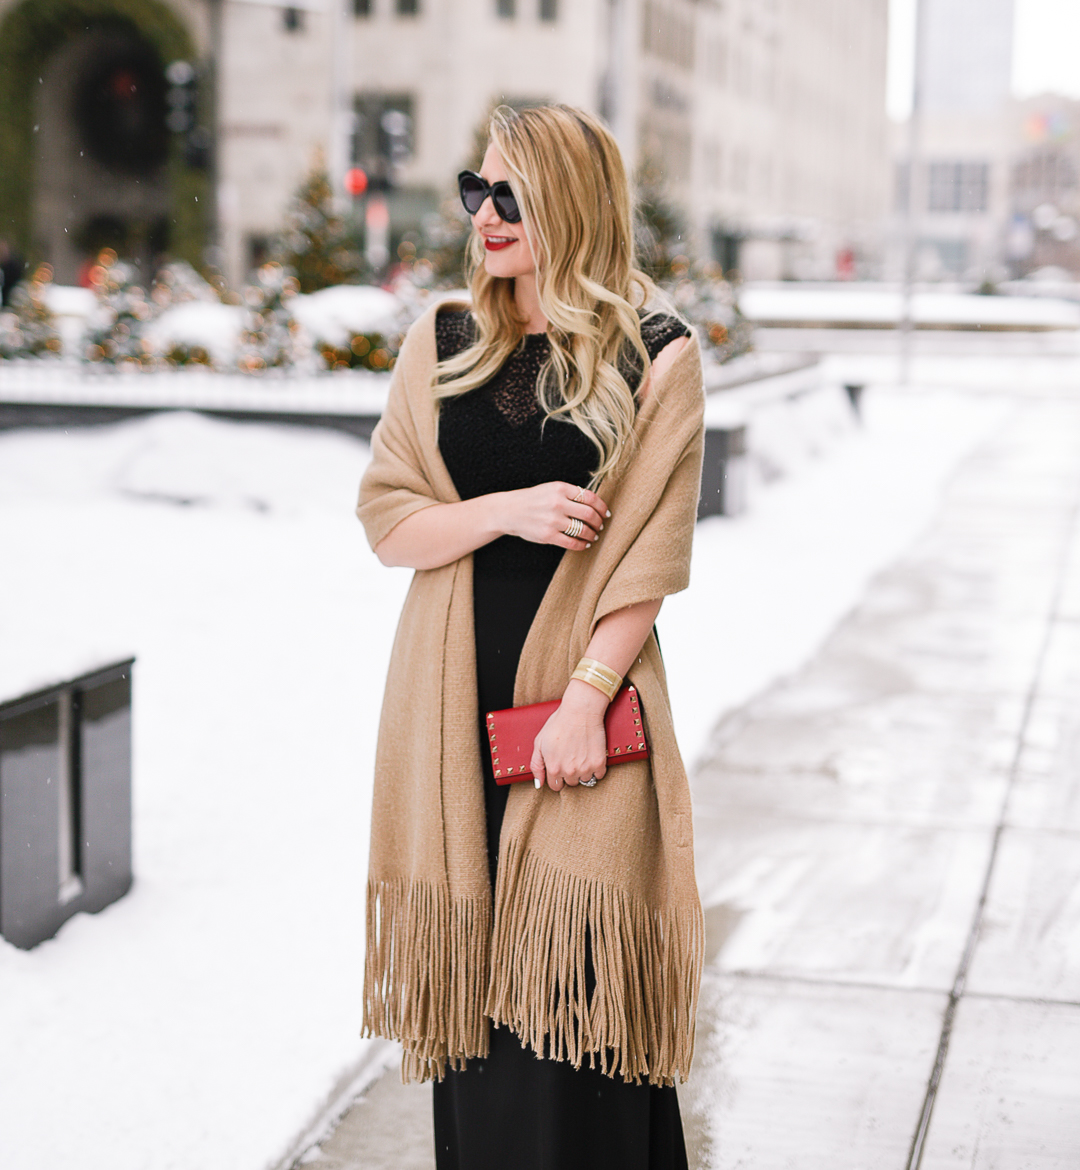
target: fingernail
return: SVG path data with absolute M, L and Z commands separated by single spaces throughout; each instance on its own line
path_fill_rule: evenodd
M 606 513 L 606 517 L 609 518 L 611 517 L 611 513 L 610 510 L 607 510 Z
M 543 783 L 541 779 L 534 777 L 534 785 L 537 790 L 541 789 Z

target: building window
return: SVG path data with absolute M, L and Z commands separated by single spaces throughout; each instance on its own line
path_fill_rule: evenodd
M 546 22 L 555 22 L 557 19 L 557 0 L 539 0 L 539 20 Z
M 396 0 L 396 11 L 399 16 L 415 16 L 419 14 L 419 0 Z
M 516 14 L 515 7 L 516 9 L 515 0 L 496 0 L 496 16 L 503 19 L 508 19 L 513 18 Z
M 1079 186 L 1076 165 L 1070 157 L 1053 152 L 1039 152 L 1020 162 L 1014 169 L 1013 184 L 1017 193 L 1025 196 L 1025 206 L 1033 207 L 1039 203 L 1066 198 Z
M 286 7 L 283 11 L 283 26 L 286 31 L 291 33 L 303 31 L 304 25 L 304 14 L 301 9 L 294 7 Z
M 974 162 L 944 161 L 930 163 L 929 172 L 928 210 L 938 213 L 987 213 L 989 201 L 989 167 L 988 163 Z
M 355 17 L 359 18 L 372 16 L 373 11 L 373 4 L 372 0 L 353 0 L 353 13 Z

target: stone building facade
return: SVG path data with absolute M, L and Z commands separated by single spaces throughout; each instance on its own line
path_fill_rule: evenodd
M 123 226 L 130 251 L 142 257 L 164 249 L 191 255 L 202 232 L 231 281 L 239 280 L 281 222 L 284 206 L 321 148 L 337 178 L 351 161 L 391 185 L 387 196 L 394 230 L 418 229 L 447 195 L 455 173 L 475 153 L 478 128 L 495 102 L 567 101 L 605 115 L 635 169 L 649 165 L 685 218 L 688 250 L 754 277 L 826 277 L 877 273 L 890 197 L 889 144 L 884 104 L 887 0 L 301 0 L 290 6 L 268 0 L 0 0 L 0 162 L 21 160 L 28 177 L 21 185 L 0 179 L 0 232 L 56 266 L 59 279 L 72 280 L 97 227 Z M 85 80 L 108 48 L 116 67 L 99 78 L 117 126 L 137 105 L 121 92 L 139 59 L 150 73 L 133 78 L 145 117 L 174 117 L 175 125 L 138 164 L 89 155 L 76 111 Z M 33 48 L 34 68 L 5 67 L 4 36 L 13 29 Z M 176 83 L 184 71 L 176 62 L 193 67 L 193 82 Z M 195 112 L 181 117 L 189 89 Z
M 923 40 L 921 160 L 913 188 L 910 181 L 908 126 L 896 127 L 893 243 L 888 270 L 898 276 L 904 266 L 905 222 L 909 199 L 913 199 L 917 278 L 992 283 L 1049 266 L 1080 274 L 1080 104 L 1050 93 L 1017 102 L 1011 94 L 1014 0 L 926 0 Z

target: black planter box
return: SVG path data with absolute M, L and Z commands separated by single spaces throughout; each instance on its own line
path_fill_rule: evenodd
M 25 950 L 50 937 L 75 913 L 99 911 L 125 894 L 131 885 L 131 677 L 133 658 L 0 705 L 0 935 Z
M 732 424 L 725 426 L 706 426 L 701 489 L 698 511 L 698 520 L 713 515 L 732 516 L 740 515 L 746 510 L 748 465 L 746 424 Z

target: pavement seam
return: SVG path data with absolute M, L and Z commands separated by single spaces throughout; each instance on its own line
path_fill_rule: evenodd
M 1080 516 L 1080 481 L 1074 487 L 1074 497 L 1069 512 L 1070 519 L 1057 561 L 1055 585 L 1045 621 L 1045 630 L 1031 681 L 1025 699 L 1024 708 L 998 820 L 995 827 L 982 884 L 969 932 L 947 1003 L 934 1062 L 907 1160 L 904 1170 L 920 1170 L 948 1051 L 959 1002 L 965 993 L 966 982 L 982 928 L 991 883 L 1002 837 L 1006 829 L 1010 797 L 1016 782 L 1026 736 L 1032 717 L 1051 642 L 1058 625 L 1066 620 L 1061 613 L 1065 589 Z
M 942 996 L 950 993 L 950 989 L 925 985 L 903 985 L 880 981 L 847 979 L 828 977 L 817 978 L 811 975 L 731 969 L 722 969 L 712 966 L 705 969 L 705 974 L 714 979 L 732 978 L 744 981 L 769 982 L 807 986 L 895 993 L 902 994 Z M 1080 1000 L 1002 992 L 964 990 L 964 998 L 1000 1002 L 1036 1005 L 1074 1007 L 1080 1008 Z
M 1080 1008 L 1080 1001 L 1067 999 L 1060 999 L 1044 996 L 1027 996 L 1008 993 L 986 992 L 965 992 L 965 998 L 972 1000 L 1052 1007 Z

